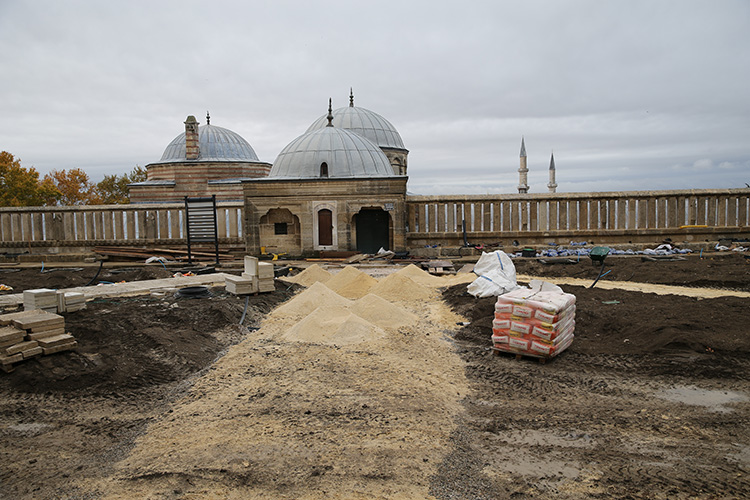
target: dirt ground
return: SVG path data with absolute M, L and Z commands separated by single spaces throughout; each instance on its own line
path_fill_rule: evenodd
M 207 299 L 179 299 L 171 296 L 97 300 L 81 312 L 66 314 L 66 327 L 79 340 L 79 350 L 26 361 L 11 374 L 0 374 L 0 499 L 64 498 L 422 498 L 455 499 L 532 498 L 745 498 L 750 496 L 750 412 L 748 299 L 732 297 L 710 299 L 563 286 L 577 297 L 575 340 L 568 350 L 546 364 L 490 353 L 493 300 L 471 298 L 462 283 L 436 290 L 433 300 L 403 305 L 421 317 L 417 323 L 366 343 L 347 346 L 294 342 L 284 338 L 284 321 L 266 315 L 299 287 L 278 281 L 276 293 L 250 297 L 245 327 L 238 326 L 245 301 L 215 288 Z M 741 254 L 723 254 L 671 262 L 644 262 L 639 258 L 607 258 L 608 280 L 750 290 L 750 263 Z M 76 271 L 2 270 L 0 280 L 18 292 L 25 288 L 81 286 L 93 277 L 95 269 Z M 599 270 L 587 262 L 547 265 L 521 258 L 516 263 L 518 274 L 596 278 Z M 166 277 L 166 270 L 153 266 L 99 277 L 111 281 Z

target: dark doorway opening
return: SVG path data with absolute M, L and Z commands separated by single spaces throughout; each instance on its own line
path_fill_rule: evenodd
M 381 248 L 389 250 L 389 241 L 390 231 L 389 227 L 390 219 L 389 213 L 381 209 L 363 209 L 355 216 L 357 247 L 357 251 L 371 254 L 375 253 Z
M 321 246 L 333 246 L 333 236 L 332 211 L 328 209 L 322 209 L 318 211 L 318 244 Z

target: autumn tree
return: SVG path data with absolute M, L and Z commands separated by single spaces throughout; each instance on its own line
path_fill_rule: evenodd
M 100 204 L 101 200 L 97 192 L 95 184 L 91 182 L 88 174 L 79 168 L 65 170 L 53 170 L 43 178 L 43 182 L 49 182 L 53 184 L 61 194 L 56 203 L 62 205 L 93 205 Z
M 125 204 L 129 203 L 129 190 L 128 185 L 137 182 L 141 182 L 147 180 L 147 172 L 145 168 L 137 166 L 128 174 L 118 175 L 105 175 L 104 179 L 96 185 L 96 190 L 100 199 L 102 204 Z
M 38 206 L 50 203 L 54 204 L 61 194 L 53 183 L 45 180 L 39 182 L 39 174 L 33 167 L 27 168 L 21 166 L 20 159 L 16 159 L 10 152 L 2 151 L 0 155 L 0 206 L 12 207 L 27 206 Z

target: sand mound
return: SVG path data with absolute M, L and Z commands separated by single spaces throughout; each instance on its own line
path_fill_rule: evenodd
M 294 276 L 285 279 L 303 286 L 308 287 L 317 282 L 321 282 L 324 283 L 331 279 L 332 274 L 321 267 L 317 264 L 314 264 L 307 268 L 300 273 Z
M 413 264 L 409 264 L 409 265 L 393 274 L 397 274 L 406 277 L 419 284 L 431 287 L 443 285 L 443 281 L 440 277 L 434 276 L 423 270 Z
M 303 342 L 344 345 L 373 340 L 384 336 L 385 332 L 381 328 L 354 314 L 347 307 L 335 306 L 323 306 L 314 311 L 294 326 L 284 335 L 284 339 Z
M 359 270 L 352 266 L 346 266 L 325 283 L 329 288 L 342 296 L 351 299 L 357 299 L 367 294 L 373 286 L 377 284 L 378 280 Z
M 274 317 L 293 318 L 300 318 L 308 315 L 321 306 L 334 306 L 349 307 L 351 302 L 329 288 L 324 284 L 319 282 L 315 282 L 308 288 L 283 305 L 274 310 L 270 315 Z
M 382 328 L 392 328 L 396 329 L 405 326 L 415 324 L 418 320 L 417 316 L 378 296 L 372 294 L 368 294 L 354 302 L 350 309 L 358 316 Z
M 394 273 L 382 280 L 370 290 L 371 294 L 377 295 L 389 301 L 394 302 L 423 301 L 431 298 L 433 294 L 432 290 L 399 273 Z

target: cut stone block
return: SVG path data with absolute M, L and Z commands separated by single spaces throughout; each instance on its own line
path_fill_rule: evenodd
M 258 262 L 258 276 L 261 280 L 265 278 L 274 278 L 274 265 L 270 263 L 266 262 Z
M 50 347 L 43 347 L 42 349 L 44 355 L 47 355 L 56 353 L 75 349 L 77 346 L 77 342 L 73 341 L 65 344 L 62 344 Z
M 5 355 L 11 355 L 30 349 L 34 348 L 38 346 L 38 341 L 25 341 L 16 344 L 5 349 Z
M 33 315 L 38 314 L 38 311 L 34 310 L 29 311 L 21 311 L 12 313 L 8 313 L 0 315 L 0 326 L 10 325 L 15 319 Z
M 64 325 L 64 317 L 55 314 L 38 310 L 36 315 L 23 316 L 13 320 L 13 323 L 16 327 L 27 330 L 36 328 L 40 329 L 46 326 L 55 325 Z
M 31 332 L 26 335 L 29 340 L 38 340 L 57 336 L 65 334 L 65 330 L 64 326 L 37 332 Z
M 9 342 L 18 342 L 21 340 L 18 340 L 20 334 L 20 339 L 23 340 L 23 338 L 26 334 L 25 330 L 19 329 L 13 326 L 8 326 L 0 328 L 0 345 Z
M 71 335 L 67 334 L 60 334 L 62 335 L 57 335 L 40 339 L 38 339 L 39 346 L 46 348 L 64 344 L 72 342 L 75 342 L 75 338 Z
M 19 353 L 9 356 L 0 356 L 0 365 L 9 365 L 16 362 L 20 361 L 24 358 L 23 357 L 21 353 Z
M 244 256 L 244 272 L 249 275 L 254 276 L 258 276 L 258 258 L 251 256 Z
M 22 355 L 24 360 L 27 359 L 38 356 L 43 354 L 43 348 L 38 346 L 33 348 L 25 350 L 21 352 Z

